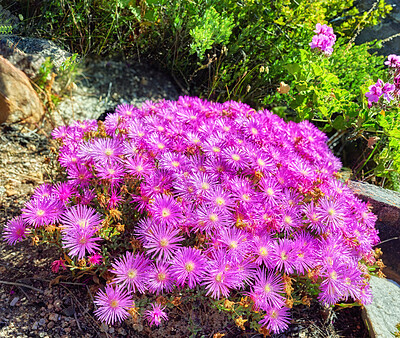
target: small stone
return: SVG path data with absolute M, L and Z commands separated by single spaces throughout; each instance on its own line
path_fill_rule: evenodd
M 47 328 L 52 329 L 55 325 L 56 324 L 52 321 L 51 321 L 47 324 Z
M 14 307 L 18 301 L 19 299 L 19 297 L 14 297 L 10 304 L 11 307 Z
M 46 320 L 43 318 L 42 317 L 39 321 L 39 325 L 42 326 L 46 323 Z
M 73 305 L 72 305 L 68 307 L 62 310 L 62 311 L 64 314 L 65 315 L 70 317 L 74 315 L 75 310 Z
M 40 332 L 39 335 L 39 337 L 43 338 L 46 334 L 45 332 Z
M 58 319 L 58 317 L 59 315 L 55 313 L 51 313 L 49 316 L 49 320 L 52 321 L 57 321 Z
M 36 330 L 38 327 L 39 323 L 37 321 L 33 324 L 32 329 L 32 330 Z
M 127 335 L 127 334 L 124 328 L 119 328 L 117 332 L 119 332 L 117 333 L 124 336 Z
M 71 331 L 71 328 L 65 328 L 65 332 L 68 333 L 72 332 Z
M 115 332 L 115 331 L 113 327 L 109 327 L 111 328 L 107 331 L 111 334 Z
M 8 197 L 13 196 L 19 193 L 15 190 L 11 189 L 7 189 L 6 192 L 6 196 Z
M 108 331 L 108 327 L 107 324 L 103 323 L 102 323 L 100 327 L 100 331 L 103 332 L 107 332 Z

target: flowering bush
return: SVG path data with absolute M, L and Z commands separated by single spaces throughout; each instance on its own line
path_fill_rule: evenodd
M 133 295 L 137 293 L 165 294 L 177 288 L 203 288 L 211 299 L 226 299 L 233 293 L 246 296 L 259 326 L 276 333 L 286 329 L 289 321 L 289 311 L 298 297 L 306 300 L 315 295 L 325 306 L 352 299 L 364 304 L 372 301 L 368 281 L 368 266 L 375 263 L 373 247 L 378 241 L 375 218 L 366 204 L 356 198 L 336 176 L 342 164 L 327 148 L 325 135 L 307 121 L 287 123 L 267 110 L 256 111 L 244 104 L 232 101 L 221 104 L 190 97 L 182 97 L 177 101 L 147 102 L 139 109 L 129 105 L 120 106 L 102 122 L 90 120 L 55 129 L 52 134 L 60 143 L 58 160 L 65 172 L 65 179 L 54 185 L 46 184 L 37 188 L 31 199 L 22 210 L 22 214 L 9 222 L 4 231 L 4 239 L 12 245 L 28 235 L 40 240 L 57 243 L 64 252 L 64 258 L 53 264 L 54 271 L 61 266 L 74 270 L 107 272 L 112 276 L 105 290 L 95 296 L 96 314 L 100 320 L 111 324 L 122 321 L 132 313 Z M 144 314 L 151 324 L 158 325 L 169 317 L 160 304 L 153 304 Z

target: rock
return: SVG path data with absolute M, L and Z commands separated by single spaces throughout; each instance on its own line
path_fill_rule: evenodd
M 25 123 L 32 126 L 40 121 L 44 114 L 43 106 L 37 94 L 32 87 L 29 80 L 25 74 L 16 68 L 7 60 L 0 56 L 0 123 Z
M 369 327 L 371 338 L 382 338 L 393 337 L 392 333 L 396 331 L 396 326 L 400 321 L 400 285 L 388 279 L 383 279 L 373 276 L 372 276 L 370 281 L 373 297 L 373 303 L 365 306 L 363 310 L 363 316 Z
M 10 304 L 11 307 L 14 307 L 18 301 L 19 299 L 19 297 L 14 297 Z
M 44 318 L 41 318 L 39 321 L 39 325 L 41 326 L 45 325 L 46 321 Z
M 29 78 L 34 78 L 40 73 L 38 72 L 48 56 L 51 60 L 54 66 L 53 70 L 57 73 L 60 67 L 71 54 L 57 46 L 54 42 L 42 39 L 24 37 L 13 35 L 0 38 L 0 53 L 16 67 L 24 72 Z
M 38 327 L 39 323 L 37 321 L 33 324 L 32 329 L 32 330 L 36 330 Z
M 59 316 L 59 315 L 55 313 L 51 313 L 49 316 L 49 320 L 52 321 L 57 321 Z
M 113 334 L 115 331 L 116 330 L 112 327 L 110 327 L 108 331 L 110 334 Z
M 62 311 L 64 314 L 65 315 L 69 317 L 73 316 L 75 312 L 74 306 L 72 305 L 68 307 L 62 310 Z

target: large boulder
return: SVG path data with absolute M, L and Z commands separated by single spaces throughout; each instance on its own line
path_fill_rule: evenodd
M 33 126 L 41 120 L 44 114 L 44 108 L 37 94 L 33 88 L 28 77 L 20 70 L 15 67 L 7 60 L 0 55 L 0 123 L 25 123 L 30 126 Z
M 59 68 L 72 54 L 59 47 L 53 42 L 48 40 L 36 38 L 25 37 L 14 35 L 3 36 L 5 37 L 0 36 L 0 54 L 11 62 L 16 67 L 21 70 L 32 79 L 38 76 L 40 68 L 48 57 L 50 58 L 54 66 L 53 70 L 57 73 Z

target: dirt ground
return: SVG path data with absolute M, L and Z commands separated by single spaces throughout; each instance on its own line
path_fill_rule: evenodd
M 51 272 L 51 261 L 60 258 L 60 254 L 54 247 L 34 246 L 27 239 L 14 246 L 7 245 L 4 241 L 0 241 L 0 337 L 140 337 L 218 337 L 217 333 L 224 334 L 224 337 L 263 337 L 247 326 L 245 331 L 240 330 L 227 314 L 209 306 L 202 297 L 192 292 L 181 293 L 181 305 L 168 310 L 169 320 L 157 328 L 152 328 L 140 319 L 137 323 L 129 320 L 109 328 L 95 320 L 93 316 L 94 306 L 92 300 L 98 286 L 90 279 L 76 281 L 65 271 L 58 274 Z M 47 159 L 50 155 L 51 141 L 44 135 L 50 133 L 50 129 L 32 131 L 16 126 L 4 126 L 0 126 L 0 234 L 6 222 L 14 216 L 20 214 L 20 209 L 29 198 L 35 187 L 49 180 L 49 174 L 52 168 Z M 334 312 L 328 321 L 324 319 L 321 308 L 317 302 L 308 307 L 294 307 L 292 311 L 293 317 L 288 332 L 273 337 L 368 337 L 368 333 L 362 321 L 360 308 L 346 309 Z M 64 276 L 56 279 L 58 275 Z

